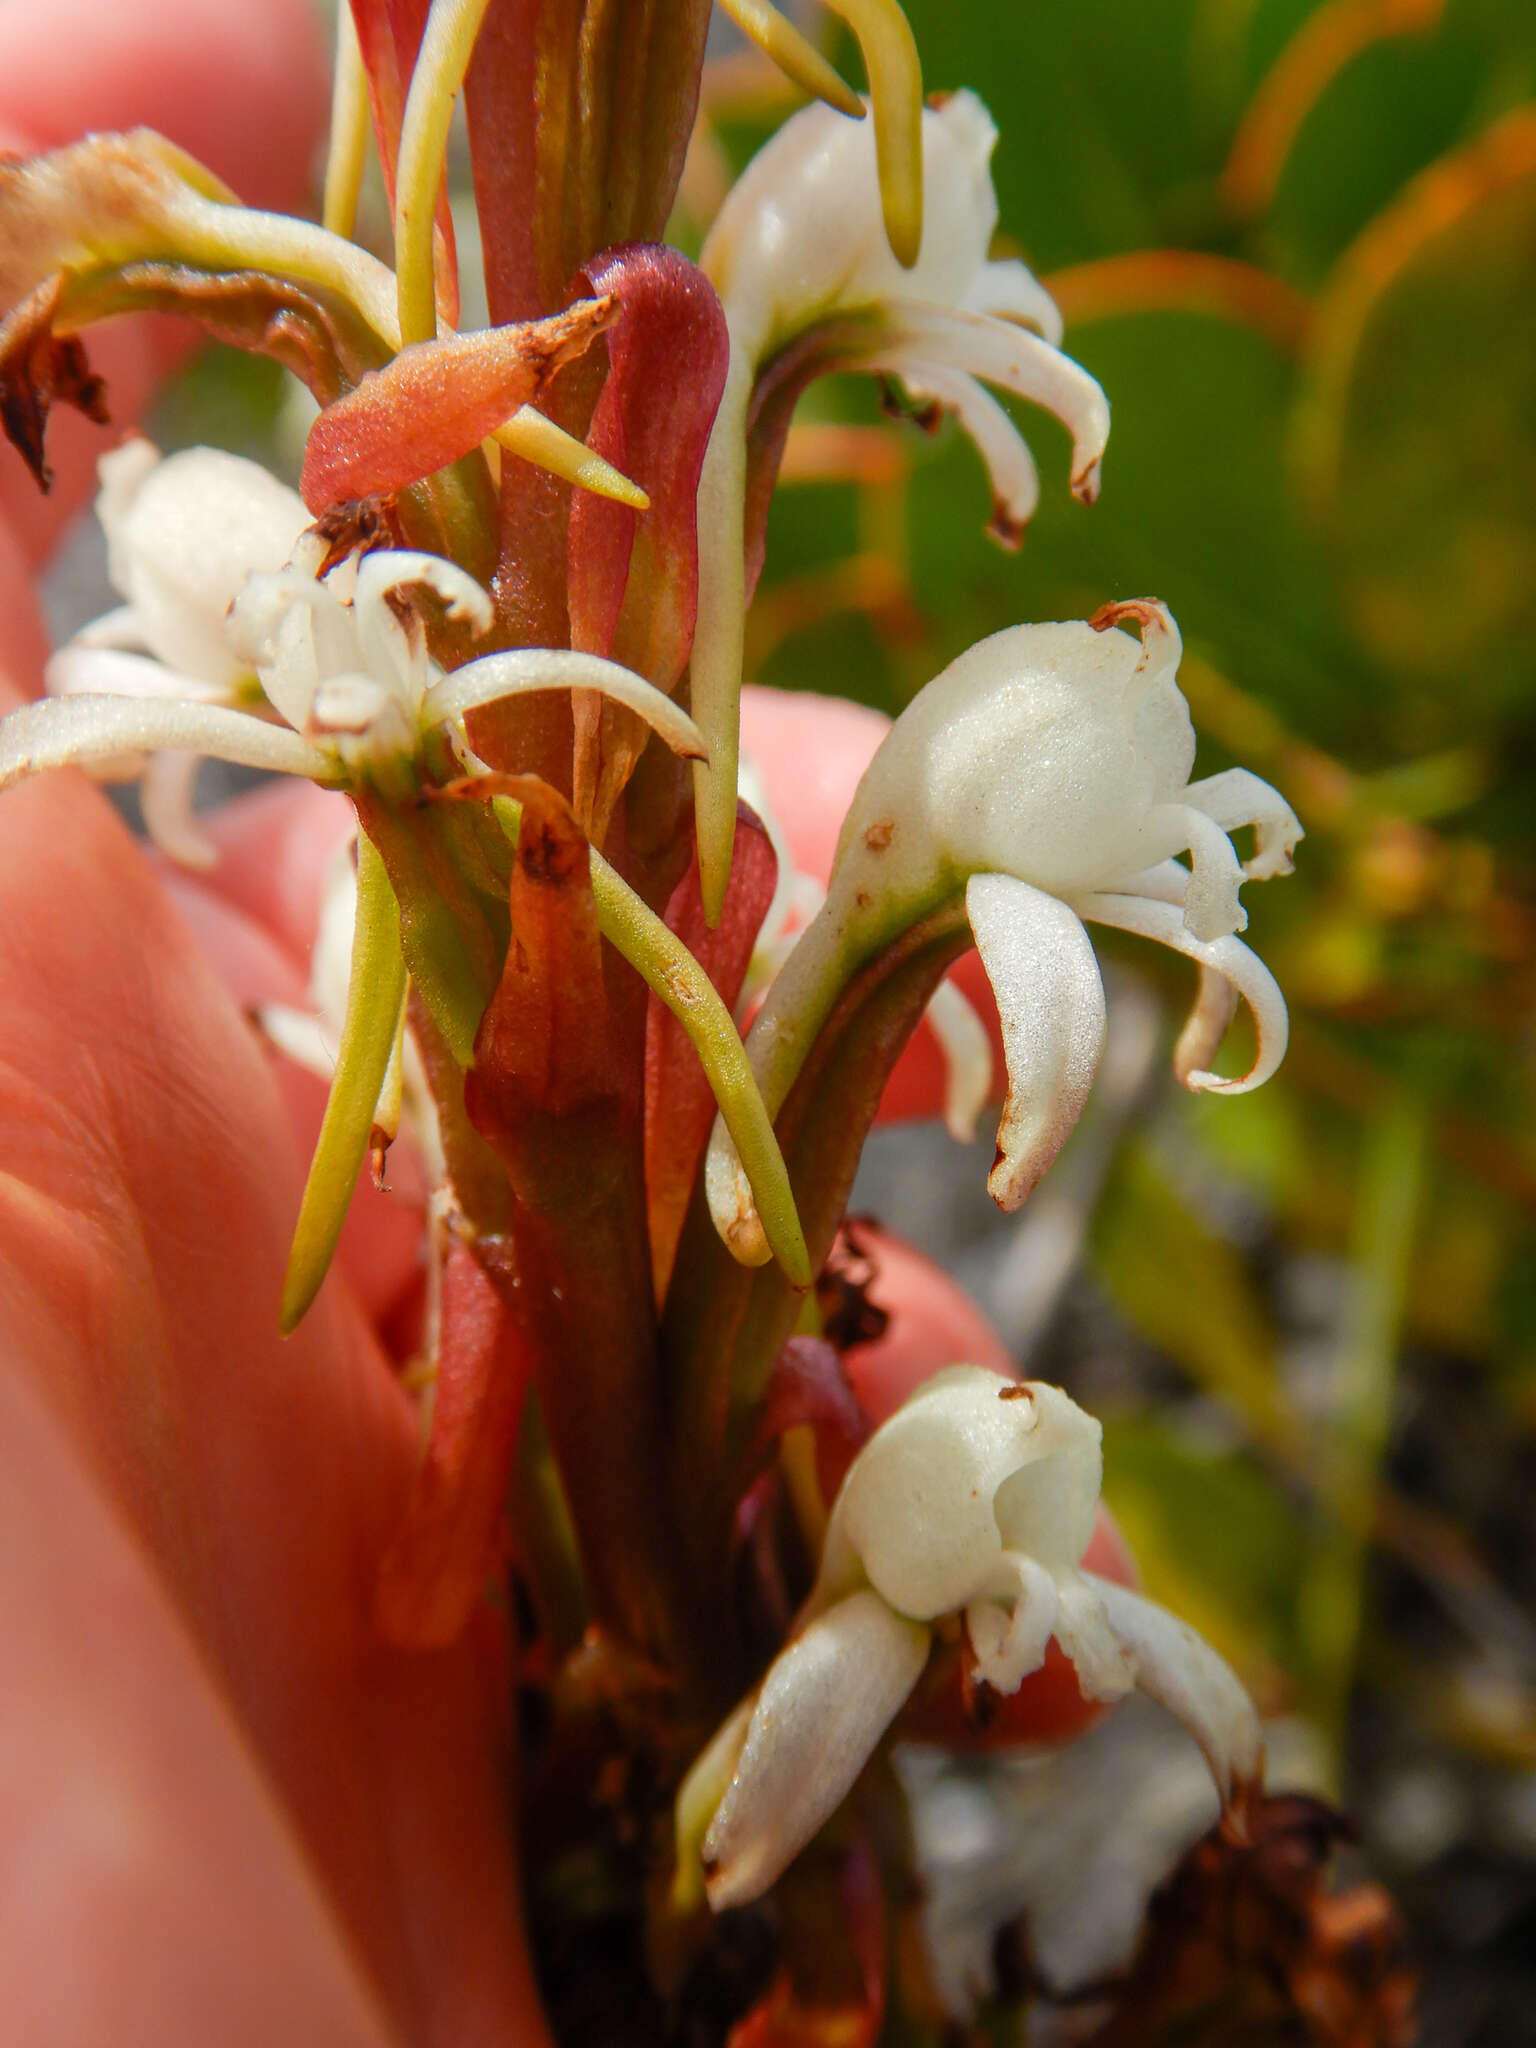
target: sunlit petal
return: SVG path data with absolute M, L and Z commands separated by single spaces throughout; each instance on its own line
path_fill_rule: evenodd
M 963 302 L 966 309 L 1006 319 L 1021 320 L 1035 327 L 1052 346 L 1060 347 L 1063 337 L 1063 319 L 1055 300 L 1026 264 L 1016 259 L 988 262 L 983 266 Z
M 144 827 L 150 839 L 167 855 L 190 869 L 206 869 L 216 862 L 219 850 L 197 826 L 194 796 L 201 755 L 179 751 L 163 751 L 150 755 L 140 780 L 139 795 Z
M 1044 406 L 1062 420 L 1073 436 L 1072 489 L 1085 503 L 1097 496 L 1100 466 L 1109 433 L 1109 406 L 1101 388 L 1090 374 L 1040 336 L 1019 325 L 985 315 L 901 298 L 887 303 L 890 339 L 913 358 L 965 371 Z
M 1192 936 L 1177 905 L 1130 895 L 1094 894 L 1077 899 L 1076 909 L 1087 919 L 1148 937 L 1179 951 L 1230 983 L 1252 1010 L 1257 1041 L 1253 1064 L 1244 1076 L 1228 1079 L 1196 1067 L 1180 1075 L 1184 1085 L 1197 1092 L 1240 1094 L 1258 1087 L 1276 1071 L 1285 1053 L 1288 1036 L 1288 1015 L 1281 991 L 1264 963 L 1235 936 L 1204 943 Z M 1212 1000 L 1203 993 L 1197 1004 L 1198 1025 L 1191 1024 L 1202 1044 L 1217 1014 Z
M 1032 455 L 1007 412 L 974 377 L 935 363 L 908 362 L 904 359 L 870 365 L 899 375 L 914 399 L 932 398 L 952 413 L 986 464 L 995 502 L 990 531 L 1006 545 L 1016 546 L 1038 507 L 1040 478 Z
M 510 696 L 553 690 L 593 689 L 639 714 L 678 755 L 706 759 L 705 739 L 696 723 L 680 705 L 630 670 L 604 658 L 572 651 L 531 648 L 491 654 L 469 662 L 431 685 L 422 708 L 425 718 L 438 723 L 463 717 L 468 711 Z
M 1256 832 L 1254 854 L 1244 865 L 1245 876 L 1255 880 L 1269 879 L 1292 871 L 1292 853 L 1305 832 L 1293 811 L 1276 789 L 1246 769 L 1234 768 L 1188 786 L 1183 799 L 1227 833 L 1251 824 Z
M 200 753 L 244 765 L 327 781 L 335 766 L 333 758 L 288 729 L 225 707 L 170 700 L 147 700 L 82 694 L 46 699 L 22 707 L 0 722 L 0 789 L 46 769 L 71 765 L 88 768 L 130 753 L 169 749 Z
M 1099 966 L 1079 916 L 1067 904 L 1011 876 L 973 876 L 966 890 L 967 914 L 997 1002 L 1008 1073 L 1008 1089 L 998 1133 L 998 1154 L 987 1186 L 1000 1207 L 1010 1211 L 1022 1203 L 1055 1158 L 1083 1109 L 1103 1047 L 1106 1014 Z

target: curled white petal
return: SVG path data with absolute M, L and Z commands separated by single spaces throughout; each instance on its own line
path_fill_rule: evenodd
M 963 301 L 967 309 L 1001 318 L 1025 321 L 1037 328 L 1047 342 L 1059 348 L 1063 338 L 1063 320 L 1055 300 L 1029 268 L 1016 258 L 985 263 Z
M 871 368 L 886 369 L 899 376 L 915 400 L 931 399 L 950 410 L 985 462 L 995 501 L 993 528 L 998 536 L 1012 541 L 1031 520 L 1039 504 L 1039 473 L 1029 449 L 1005 409 L 971 376 L 935 363 L 902 360 L 872 362 Z
M 894 1613 L 876 1593 L 856 1592 L 813 1620 L 772 1664 L 757 1697 L 734 1775 L 703 1841 L 703 1856 L 708 1900 L 716 1911 L 746 1904 L 766 1891 L 840 1804 L 924 1669 L 930 1641 L 928 1630 Z
M 358 563 L 354 604 L 376 606 L 387 594 L 417 585 L 430 589 L 442 600 L 450 618 L 471 624 L 477 634 L 490 630 L 495 613 L 490 597 L 481 585 L 456 563 L 441 557 L 418 551 L 386 549 L 369 553 Z
M 1201 1748 L 1224 1804 L 1231 1804 L 1244 1786 L 1258 1781 L 1263 1765 L 1262 1734 L 1257 1712 L 1248 1693 L 1224 1659 L 1188 1625 L 1158 1605 L 1112 1581 L 1087 1573 L 1082 1575 L 1099 1598 L 1116 1639 L 1134 1661 L 1137 1688 L 1162 1705 L 1182 1723 Z
M 1184 801 L 1211 818 L 1223 831 L 1229 832 L 1251 824 L 1255 831 L 1255 852 L 1244 865 L 1244 875 L 1253 880 L 1266 880 L 1292 871 L 1294 848 L 1305 834 L 1298 818 L 1277 790 L 1248 770 L 1236 767 L 1188 786 Z
M 978 1677 L 1004 1694 L 1016 1692 L 1024 1678 L 1040 1668 L 1057 1625 L 1059 1598 L 1055 1579 L 1036 1559 L 1016 1553 L 1007 1556 L 1005 1562 L 1014 1579 L 1012 1612 L 993 1600 L 974 1602 L 966 1608 L 966 1626 Z
M 1068 904 L 1010 875 L 973 875 L 966 890 L 967 914 L 998 1005 L 1009 1084 L 998 1134 L 998 1156 L 988 1180 L 989 1191 L 1004 1210 L 1018 1208 L 1051 1164 L 1082 1113 L 1103 1048 L 1106 1018 L 1103 983 L 1095 955 L 1079 916 Z
M 1108 438 L 1110 421 L 1108 402 L 1099 384 L 1087 371 L 1040 336 L 1013 323 L 961 309 L 894 297 L 887 307 L 890 341 L 914 360 L 948 366 L 999 385 L 1045 407 L 1062 420 L 1073 437 L 1072 488 L 1087 503 L 1097 495 L 1099 471 Z
M 195 786 L 201 757 L 196 753 L 165 751 L 150 755 L 140 780 L 139 797 L 145 830 L 152 842 L 170 857 L 188 868 L 205 869 L 215 864 L 218 855 L 216 846 L 196 825 Z
M 1195 1001 L 1174 1047 L 1173 1064 L 1176 1077 L 1185 1087 L 1190 1085 L 1192 1076 L 1208 1073 L 1236 1014 L 1239 998 L 1235 983 L 1205 963 L 1201 963 Z
M 1257 1042 L 1253 1064 L 1242 1077 L 1226 1078 L 1196 1067 L 1179 1075 L 1185 1086 L 1196 1092 L 1235 1094 L 1249 1092 L 1271 1077 L 1282 1061 L 1288 1040 L 1288 1015 L 1283 995 L 1266 966 L 1244 943 L 1233 936 L 1202 943 L 1187 930 L 1181 909 L 1167 902 L 1129 895 L 1100 893 L 1079 898 L 1076 906 L 1083 918 L 1151 938 L 1190 957 L 1231 984 L 1253 1014 Z M 1204 1045 L 1216 1013 L 1211 997 L 1204 994 L 1197 1005 L 1196 1043 Z
M 629 669 L 598 656 L 571 651 L 532 648 L 486 655 L 466 664 L 434 683 L 426 694 L 423 716 L 435 723 L 461 718 L 470 710 L 509 696 L 548 690 L 594 690 L 638 713 L 679 755 L 702 759 L 706 754 L 704 738 L 694 720 L 674 700 Z
M 0 789 L 46 769 L 72 765 L 88 768 L 128 753 L 171 749 L 210 755 L 243 765 L 326 780 L 334 765 L 330 756 L 289 730 L 223 706 L 81 694 L 47 699 L 22 707 L 0 722 Z
M 1244 872 L 1229 838 L 1206 814 L 1185 802 L 1156 807 L 1147 817 L 1148 832 L 1189 850 L 1191 857 L 1183 901 L 1185 922 L 1193 937 L 1210 942 L 1246 928 L 1247 918 L 1238 898 Z

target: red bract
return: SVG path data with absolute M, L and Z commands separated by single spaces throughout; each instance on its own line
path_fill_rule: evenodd
M 451 1644 L 462 1633 L 498 1563 L 498 1535 L 520 1418 L 531 1375 L 530 1352 L 503 1295 L 469 1246 L 455 1244 L 448 1253 L 442 1282 L 441 1339 L 436 1363 L 430 1441 L 415 1476 L 405 1518 L 383 1560 L 374 1612 L 384 1639 L 404 1647 L 427 1648 Z
M 587 436 L 588 445 L 647 493 L 651 503 L 643 517 L 622 504 L 584 492 L 573 505 L 569 528 L 569 595 L 572 647 L 615 658 L 670 693 L 685 668 L 697 604 L 697 495 L 700 470 L 728 368 L 729 339 L 718 299 L 704 274 L 671 248 L 648 243 L 612 250 L 587 265 L 576 281 L 578 291 L 616 306 L 605 336 L 610 369 Z

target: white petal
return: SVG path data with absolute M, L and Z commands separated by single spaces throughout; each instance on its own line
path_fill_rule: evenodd
M 44 676 L 49 695 L 93 694 L 186 701 L 219 702 L 226 696 L 224 689 L 168 667 L 144 654 L 89 644 L 77 639 L 50 657 Z
M 126 753 L 167 749 L 191 751 L 255 767 L 325 780 L 332 773 L 333 759 L 288 729 L 221 706 L 108 696 L 74 695 L 29 703 L 0 721 L 0 789 L 45 769 L 71 765 L 90 767 Z
M 1135 1664 L 1114 1635 L 1103 1602 L 1082 1573 L 1074 1572 L 1058 1581 L 1058 1605 L 1055 1633 L 1059 1646 L 1072 1664 L 1084 1698 L 1109 1702 L 1123 1697 L 1135 1684 Z
M 458 719 L 473 708 L 515 695 L 550 690 L 593 689 L 636 712 L 679 754 L 703 760 L 706 750 L 701 732 L 688 713 L 656 687 L 620 664 L 592 655 L 572 651 L 529 648 L 488 655 L 467 663 L 431 686 L 422 713 L 432 723 Z
M 1235 984 L 1203 962 L 1200 966 L 1196 999 L 1174 1048 L 1173 1063 L 1176 1076 L 1183 1085 L 1189 1086 L 1193 1075 L 1208 1073 L 1235 1016 L 1238 1003 L 1238 992 Z
M 74 634 L 70 643 L 71 647 L 118 649 L 143 654 L 149 651 L 137 615 L 129 604 L 114 608 L 81 628 Z
M 355 604 L 367 607 L 377 606 L 387 594 L 414 586 L 428 587 L 442 600 L 450 619 L 470 623 L 477 634 L 489 631 L 495 616 L 490 596 L 476 580 L 454 562 L 423 552 L 385 549 L 366 554 L 357 565 Z
M 225 635 L 226 612 L 251 573 L 278 569 L 287 559 L 310 518 L 299 496 L 252 462 L 217 449 L 194 447 L 158 462 L 146 444 L 131 444 L 105 462 L 99 508 L 108 543 L 109 573 L 115 588 L 129 601 L 146 645 L 166 664 L 226 688 L 239 679 L 240 664 Z
M 288 1005 L 270 1003 L 259 1005 L 253 1015 L 257 1026 L 275 1049 L 306 1071 L 329 1083 L 334 1076 L 337 1054 L 337 1037 L 327 1031 L 318 1015 Z
M 973 1603 L 966 1608 L 966 1624 L 977 1676 L 1003 1694 L 1015 1693 L 1025 1677 L 1040 1669 L 1057 1622 L 1058 1598 L 1056 1584 L 1050 1573 L 1035 1559 L 1010 1552 L 1005 1561 L 1017 1577 L 1011 1614 L 993 1600 Z
M 1255 854 L 1244 865 L 1245 875 L 1258 881 L 1289 873 L 1293 868 L 1292 853 L 1305 832 L 1291 808 L 1273 787 L 1246 769 L 1234 768 L 1186 787 L 1184 801 L 1211 818 L 1226 833 L 1251 824 L 1255 830 Z
M 1016 1565 L 1005 1557 L 998 1505 L 1003 1493 L 1048 1463 L 1058 1446 L 1050 1403 L 1036 1400 L 1035 1391 L 978 1366 L 959 1364 L 932 1375 L 875 1433 L 851 1464 L 833 1507 L 824 1547 L 818 1597 L 836 1597 L 860 1571 L 892 1607 L 916 1620 L 930 1621 L 986 1599 L 1012 1600 L 1018 1588 Z M 1091 1529 L 1096 1486 L 1087 1503 L 1087 1527 Z M 1098 1424 L 1081 1416 L 1096 1436 Z
M 1228 837 L 1206 814 L 1184 803 L 1156 805 L 1147 813 L 1146 828 L 1149 835 L 1177 848 L 1187 848 L 1192 858 L 1183 903 L 1186 926 L 1197 939 L 1210 942 L 1246 928 L 1247 918 L 1238 896 L 1244 872 Z
M 734 1778 L 705 1837 L 703 1851 L 709 1904 L 717 1911 L 746 1904 L 764 1893 L 839 1806 L 923 1670 L 930 1642 L 928 1629 L 898 1616 L 872 1591 L 852 1595 L 812 1622 L 774 1661 L 758 1695 Z
M 441 673 L 427 656 L 425 637 L 419 618 L 413 613 L 402 619 L 386 600 L 391 593 L 421 586 L 431 590 L 443 601 L 450 619 L 469 622 L 476 637 L 489 630 L 495 612 L 485 590 L 457 564 L 431 554 L 402 550 L 380 550 L 363 557 L 357 567 L 353 614 L 366 669 L 390 690 L 402 704 L 414 711 L 428 685 Z
M 1204 1755 L 1224 1804 L 1230 1805 L 1245 1787 L 1259 1780 L 1263 1759 L 1262 1731 L 1253 1701 L 1224 1659 L 1189 1626 L 1163 1608 L 1124 1587 L 1092 1574 L 1082 1575 L 1102 1600 L 1111 1631 L 1136 1664 L 1136 1687 L 1170 1711 L 1189 1731 Z
M 173 859 L 188 868 L 205 869 L 215 864 L 219 852 L 213 843 L 197 826 L 194 800 L 196 779 L 202 756 L 192 752 L 166 751 L 152 753 L 141 776 L 139 795 L 145 829 L 152 842 Z
M 984 263 L 964 301 L 965 309 L 1002 318 L 1026 321 L 1039 330 L 1046 341 L 1059 349 L 1063 338 L 1063 320 L 1056 302 L 1027 265 L 1015 258 Z
M 1078 900 L 1077 909 L 1086 919 L 1151 938 L 1191 958 L 1230 983 L 1249 1006 L 1254 1019 L 1257 1041 L 1253 1065 L 1244 1076 L 1228 1079 L 1198 1068 L 1179 1073 L 1184 1085 L 1194 1091 L 1233 1094 L 1249 1092 L 1271 1077 L 1283 1060 L 1288 1038 L 1288 1012 L 1278 984 L 1258 956 L 1234 936 L 1207 943 L 1197 940 L 1188 931 L 1179 907 L 1162 901 L 1122 894 L 1095 894 Z M 1191 1026 L 1202 1043 L 1215 1012 L 1208 996 L 1201 994 Z
M 948 365 L 1003 387 L 1046 407 L 1066 424 L 1073 437 L 1072 489 L 1085 503 L 1097 496 L 1099 468 L 1109 433 L 1109 405 L 1100 386 L 1081 366 L 1036 334 L 1014 324 L 985 315 L 930 305 L 903 298 L 888 302 L 889 335 L 912 359 Z
M 946 979 L 937 984 L 924 1014 L 944 1057 L 946 1074 L 943 1116 L 949 1135 L 958 1143 L 967 1144 L 974 1138 L 977 1122 L 990 1094 L 993 1075 L 992 1045 L 985 1026 L 974 1005 L 954 982 Z
M 1009 1085 L 998 1133 L 998 1156 L 987 1185 L 1001 1208 L 1012 1211 L 1022 1203 L 1055 1158 L 1082 1112 L 1102 1050 L 1106 1023 L 1103 984 L 1090 941 L 1076 912 L 1064 902 L 1010 876 L 977 874 L 966 887 L 967 914 L 999 1009 Z
M 997 538 L 1014 545 L 1034 514 L 1039 500 L 1039 475 L 1029 449 L 1005 409 L 970 375 L 938 365 L 904 359 L 872 362 L 870 368 L 897 374 L 915 399 L 931 398 L 951 411 L 986 463 L 995 501 L 992 529 Z

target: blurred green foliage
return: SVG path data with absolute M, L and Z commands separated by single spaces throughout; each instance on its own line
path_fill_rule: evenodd
M 894 711 L 964 645 L 1015 620 L 1085 615 L 1109 598 L 1158 594 L 1180 619 L 1203 773 L 1240 760 L 1284 789 L 1310 829 L 1294 880 L 1249 892 L 1252 937 L 1292 1004 L 1294 1049 L 1278 1081 L 1240 1104 L 1157 1100 L 1148 1120 L 1200 1163 L 1194 1195 L 1145 1132 L 1123 1146 L 1090 1235 L 1094 1273 L 1121 1314 L 1206 1404 L 1109 1417 L 1109 1490 L 1158 1588 L 1228 1646 L 1269 1694 L 1339 1735 L 1356 1674 L 1397 1670 L 1412 1653 L 1370 1602 L 1372 1545 L 1391 1558 L 1444 1630 L 1444 1661 L 1420 1678 L 1444 1727 L 1481 1739 L 1457 1672 L 1531 1649 L 1498 1535 L 1536 1424 L 1531 1221 L 1536 1175 L 1532 1082 L 1532 816 L 1536 801 L 1536 643 L 1523 628 L 1536 590 L 1536 10 L 1523 0 L 1097 0 L 1026 7 L 909 5 L 931 89 L 972 84 L 994 112 L 1003 238 L 1059 291 L 1070 349 L 1105 385 L 1115 417 L 1101 502 L 1086 511 L 1067 495 L 1065 439 L 1052 421 L 1016 408 L 1046 480 L 1039 515 L 1016 557 L 984 538 L 988 485 L 968 443 L 883 424 L 869 385 L 821 386 L 806 406 L 777 504 L 749 652 L 763 681 L 862 697 Z M 1471 1504 L 1424 1458 L 1401 1480 L 1402 1430 L 1426 1399 L 1419 1377 L 1447 1367 L 1491 1446 L 1484 1501 Z M 733 162 L 765 131 L 749 94 L 719 94 L 716 129 Z M 1201 1182 L 1239 1189 L 1263 1225 L 1234 1235 L 1200 1195 Z M 1323 1273 L 1332 1305 L 1311 1328 L 1287 1298 L 1295 1272 Z M 1172 1017 L 1187 991 L 1178 969 L 1126 947 L 1126 964 L 1164 979 Z M 1187 1427 L 1189 1411 L 1221 1418 L 1215 1445 Z M 879 452 L 895 435 L 902 469 L 895 495 Z

